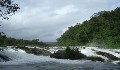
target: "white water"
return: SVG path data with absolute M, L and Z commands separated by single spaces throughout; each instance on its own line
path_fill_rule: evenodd
M 7 56 L 12 60 L 10 61 L 4 62 L 0 62 L 0 65 L 18 65 L 16 64 L 20 65 L 18 64 L 31 63 L 37 63 L 38 61 L 38 63 L 42 62 L 51 61 L 59 63 L 72 64 L 81 64 L 87 62 L 92 62 L 89 60 L 74 60 L 60 59 L 51 58 L 48 56 L 37 56 L 33 54 L 27 54 L 24 50 L 11 48 L 12 47 L 7 47 L 9 48 L 4 49 L 4 51 L 0 51 L 1 54 Z M 79 51 L 81 51 L 81 53 L 85 54 L 87 56 L 97 56 L 102 58 L 106 60 L 107 60 L 109 59 L 101 55 L 97 55 L 95 50 L 94 52 L 92 49 L 100 51 L 109 53 L 115 56 L 120 58 L 120 54 L 113 52 L 117 50 L 111 49 L 114 51 L 109 51 L 109 49 L 101 49 L 93 47 L 89 47 L 84 49 L 83 48 L 79 48 Z M 51 52 L 55 52 L 59 49 L 53 49 L 53 47 L 51 51 L 50 49 Z M 116 64 L 118 62 L 119 61 L 114 61 L 112 62 Z
M 33 54 L 28 54 L 23 50 L 19 49 L 7 48 L 8 49 L 4 49 L 4 51 L 0 51 L 0 53 L 4 55 L 9 57 L 9 58 L 13 60 L 5 62 L 0 62 L 0 65 L 17 65 L 18 63 L 18 65 L 26 63 L 37 63 L 38 61 L 38 63 L 42 62 L 51 61 L 60 63 L 73 64 L 80 64 L 86 62 L 91 62 L 88 60 L 74 60 L 60 59 L 51 58 L 48 56 L 37 56 Z
M 23 50 L 19 49 L 15 49 L 10 47 L 4 50 L 5 51 L 0 51 L 0 54 L 7 56 L 12 59 L 12 60 L 5 62 L 0 62 L 0 70 L 120 70 L 120 69 L 119 65 L 111 64 L 113 63 L 99 62 L 94 62 L 87 60 L 73 60 L 61 59 L 57 59 L 51 58 L 48 56 L 37 56 L 32 54 L 28 54 Z M 94 48 L 90 48 L 82 49 L 80 47 L 81 52 L 86 55 L 89 56 L 98 56 L 95 51 L 91 50 Z M 116 63 L 119 61 L 114 61 L 114 63 Z M 57 50 L 53 50 L 52 52 L 56 51 Z M 94 49 L 96 49 L 95 47 Z

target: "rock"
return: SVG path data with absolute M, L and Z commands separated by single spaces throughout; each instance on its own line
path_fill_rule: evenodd
M 114 52 L 120 54 L 120 52 L 116 51 Z
M 120 58 L 117 57 L 109 53 L 99 51 L 95 53 L 99 54 L 97 55 L 101 55 L 106 57 L 110 59 L 111 60 L 120 60 Z
M 16 47 L 26 51 L 27 53 L 31 53 L 37 55 L 43 55 L 48 56 L 52 53 L 44 49 L 40 49 L 35 47 L 35 48 L 22 47 Z
M 50 57 L 60 59 L 66 59 L 77 60 L 86 58 L 86 56 L 85 55 L 81 53 L 75 54 L 65 54 L 67 53 L 63 50 L 60 50 L 50 55 Z
M 64 53 L 64 51 L 62 50 L 58 50 L 58 51 L 50 55 L 50 57 L 60 59 L 66 59 Z
M 120 65 L 120 62 L 119 62 L 116 64 Z
M 5 61 L 10 61 L 11 59 L 6 56 L 5 56 L 1 54 L 0 55 L 0 62 L 4 61 L 7 62 Z
M 0 51 L 4 51 L 4 49 L 2 48 L 0 48 Z
M 104 62 L 105 60 L 103 58 L 95 56 L 91 56 L 87 57 L 88 60 L 95 61 L 99 61 Z

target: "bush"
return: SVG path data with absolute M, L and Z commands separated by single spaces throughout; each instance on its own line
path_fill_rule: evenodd
M 56 58 L 59 59 L 72 59 L 70 60 L 79 59 L 85 58 L 87 57 L 83 54 L 79 52 L 78 48 L 74 49 L 70 49 L 68 46 L 64 51 L 58 51 L 55 53 L 50 55 L 50 57 Z
M 86 58 L 89 60 L 95 61 L 99 61 L 104 62 L 104 59 L 100 57 L 95 56 L 91 56 Z
M 79 52 L 78 48 L 74 49 L 70 49 L 68 46 L 65 51 L 65 55 L 67 59 L 81 59 L 86 57 L 86 56 Z

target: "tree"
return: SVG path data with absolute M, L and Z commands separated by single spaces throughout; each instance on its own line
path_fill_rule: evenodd
M 94 14 L 90 19 L 90 20 L 85 21 L 81 24 L 77 24 L 73 27 L 69 27 L 69 28 L 65 33 L 64 32 L 62 36 L 61 34 L 61 37 L 57 39 L 59 45 L 63 45 L 64 46 L 68 45 L 73 46 L 77 46 L 88 45 L 88 47 L 91 43 L 93 47 L 94 46 L 104 47 L 111 48 L 120 48 L 119 44 L 120 46 L 120 7 L 116 8 L 115 10 L 109 11 L 102 11 Z
M 18 5 L 19 4 L 17 4 L 10 0 L 0 0 L 0 18 L 1 16 L 3 21 L 3 19 L 7 19 L 8 21 L 9 17 L 7 16 L 10 16 L 14 14 L 16 13 L 14 12 L 16 12 L 20 9 Z M 1 25 L 0 24 L 0 26 L 1 26 Z M 0 33 L 1 33 L 1 32 L 0 31 Z
M 0 0 L 0 18 L 1 16 L 2 20 L 4 19 L 8 20 L 10 15 L 11 17 L 14 13 L 15 15 L 15 11 L 16 12 L 20 9 L 18 5 L 18 4 L 15 3 L 11 0 Z M 6 45 L 5 44 L 7 39 L 5 34 L 2 32 L 0 32 L 0 44 Z M 0 24 L 0 26 L 1 26 L 1 25 Z
M 0 18 L 1 16 L 3 21 L 3 19 L 7 19 L 8 21 L 9 17 L 7 16 L 10 16 L 14 14 L 16 13 L 14 12 L 16 12 L 20 9 L 18 5 L 19 4 L 17 4 L 10 0 L 0 0 Z M 0 34 L 2 33 L 1 31 Z M 0 24 L 0 26 L 1 26 L 1 25 Z
M 20 9 L 18 5 L 19 4 L 17 4 L 10 0 L 0 0 L 0 17 L 2 17 L 2 19 L 8 19 L 6 20 L 10 19 L 7 17 L 10 16 L 14 14 L 16 13 L 14 12 L 16 12 Z
M 37 46 L 39 42 L 39 39 L 33 39 L 32 41 L 32 45 Z

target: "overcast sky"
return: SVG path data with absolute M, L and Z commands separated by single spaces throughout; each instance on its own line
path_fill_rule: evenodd
M 120 6 L 120 0 L 14 0 L 15 3 L 18 3 L 21 9 L 7 21 L 7 20 L 2 21 L 2 27 L 0 27 L 0 31 L 1 29 L 8 37 L 12 37 L 20 39 L 20 38 L 25 39 L 31 39 L 29 40 L 36 39 L 40 39 L 40 41 L 44 41 L 49 42 L 56 41 L 56 38 L 58 38 L 66 31 L 68 27 L 73 26 L 77 23 L 81 23 L 86 20 L 89 20 L 92 15 L 97 12 L 106 10 L 107 11 L 115 9 L 115 8 Z

